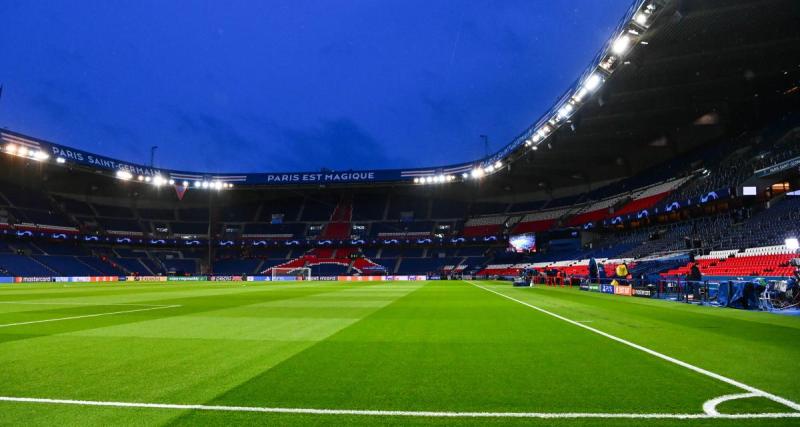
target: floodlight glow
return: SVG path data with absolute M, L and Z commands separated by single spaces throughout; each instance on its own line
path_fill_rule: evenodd
M 50 157 L 48 153 L 43 151 L 36 151 L 33 155 L 36 160 L 40 161 L 44 161 L 48 159 Z
M 18 154 L 21 156 L 25 156 L 28 154 L 28 150 L 27 147 L 22 146 L 17 150 L 17 154 Z
M 567 103 L 566 103 L 558 110 L 557 117 L 560 121 L 561 120 L 568 118 L 570 114 L 571 114 L 573 110 L 573 106 L 571 104 Z
M 207 181 L 203 181 L 202 184 L 202 188 L 206 189 L 209 188 L 209 183 Z
M 154 185 L 158 186 L 162 185 L 167 182 L 166 181 L 164 178 L 159 175 L 158 175 L 154 177 L 153 180 Z
M 785 239 L 785 245 L 789 250 L 796 251 L 800 248 L 800 241 L 796 238 L 789 238 Z
M 471 177 L 476 179 L 484 176 L 484 172 L 483 170 L 479 168 L 474 168 L 471 173 Z
M 203 184 L 199 181 L 195 181 L 194 184 L 194 185 L 196 188 L 200 188 L 202 185 Z
M 66 161 L 67 160 L 61 157 L 58 157 L 56 160 L 56 162 L 60 164 L 64 164 Z
M 573 97 L 574 101 L 579 103 L 583 100 L 588 93 L 588 89 L 585 87 L 581 87 L 575 94 Z
M 118 170 L 116 173 L 116 177 L 123 180 L 129 180 L 133 178 L 133 176 L 130 172 L 123 170 Z
M 537 133 L 533 135 L 532 139 L 533 143 L 537 143 L 542 137 L 538 132 Z
M 189 182 L 187 181 L 183 181 L 182 184 L 183 187 L 189 187 Z
M 494 171 L 494 166 L 492 165 L 490 165 L 485 168 L 486 172 L 490 173 Z
M 174 185 L 175 183 L 176 182 L 172 179 L 170 179 L 169 182 L 170 185 Z
M 631 38 L 627 35 L 622 35 L 613 42 L 611 49 L 612 53 L 617 55 L 621 55 L 625 53 L 630 47 L 631 42 Z
M 467 179 L 469 177 L 469 173 L 465 172 L 463 173 L 462 174 L 462 178 Z
M 499 169 L 502 168 L 503 165 L 501 161 L 499 160 L 497 161 L 496 161 L 494 165 L 495 169 Z
M 145 182 L 151 182 L 151 177 L 147 176 L 144 179 Z
M 9 153 L 14 154 L 17 152 L 18 148 L 16 145 L 12 144 L 8 144 L 7 146 L 6 144 L 5 150 Z
M 648 17 L 645 13 L 641 12 L 635 16 L 634 21 L 638 24 L 644 27 L 647 23 Z
M 138 179 L 139 181 L 143 181 L 144 180 L 144 176 L 140 175 L 139 174 Z
M 603 83 L 603 78 L 599 74 L 595 73 L 587 78 L 583 86 L 586 90 L 590 92 L 595 90 Z
M 538 150 L 538 146 L 534 146 L 533 145 L 532 150 L 536 151 L 534 150 Z

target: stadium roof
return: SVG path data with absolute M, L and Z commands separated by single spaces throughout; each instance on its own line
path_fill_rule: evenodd
M 46 161 L 56 161 L 60 157 L 73 166 L 106 170 L 114 174 L 120 168 L 132 171 L 125 179 L 154 178 L 197 185 L 224 183 L 312 185 L 346 183 L 386 183 L 422 181 L 429 184 L 445 184 L 450 181 L 473 180 L 477 168 L 483 176 L 481 187 L 489 191 L 532 191 L 570 187 L 630 176 L 708 142 L 740 132 L 770 119 L 789 104 L 797 105 L 800 67 L 800 32 L 797 25 L 800 3 L 790 0 L 671 1 L 670 0 L 637 1 L 587 71 L 543 117 L 501 152 L 476 162 L 435 168 L 383 171 L 240 174 L 208 174 L 201 172 L 162 171 L 82 152 L 9 132 L 3 132 L 4 143 L 29 141 L 53 155 Z M 596 74 L 602 76 L 603 84 L 566 115 L 555 120 L 562 108 Z M 601 69 L 620 37 L 629 33 L 636 44 L 614 58 L 615 62 L 609 70 Z M 553 132 L 535 144 L 527 143 L 534 132 L 547 125 L 549 120 Z M 641 26 L 636 15 L 646 8 L 655 8 L 652 20 Z

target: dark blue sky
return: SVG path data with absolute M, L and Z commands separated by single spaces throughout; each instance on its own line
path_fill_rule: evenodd
M 0 105 L 0 126 L 85 150 L 140 163 L 149 162 L 149 146 L 158 144 L 157 167 L 214 172 L 390 168 L 456 163 L 482 157 L 481 133 L 490 136 L 492 149 L 498 149 L 540 116 L 586 67 L 631 4 L 631 0 L 477 0 L 175 1 L 54 1 L 0 0 L 4 23 L 0 27 L 0 83 L 6 85 Z

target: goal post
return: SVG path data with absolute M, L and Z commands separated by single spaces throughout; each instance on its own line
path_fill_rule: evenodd
M 284 281 L 303 280 L 307 281 L 311 280 L 311 268 L 305 267 L 288 268 L 278 267 L 271 268 L 271 277 L 273 281 Z

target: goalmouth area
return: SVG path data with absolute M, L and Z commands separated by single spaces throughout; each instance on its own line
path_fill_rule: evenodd
M 513 288 L 507 281 L 331 282 L 39 283 L 0 285 L 0 424 L 45 425 L 130 424 L 143 425 L 252 424 L 309 425 L 608 425 L 619 426 L 726 425 L 797 425 L 800 421 L 800 382 L 795 368 L 800 357 L 800 318 L 584 292 L 568 288 Z

